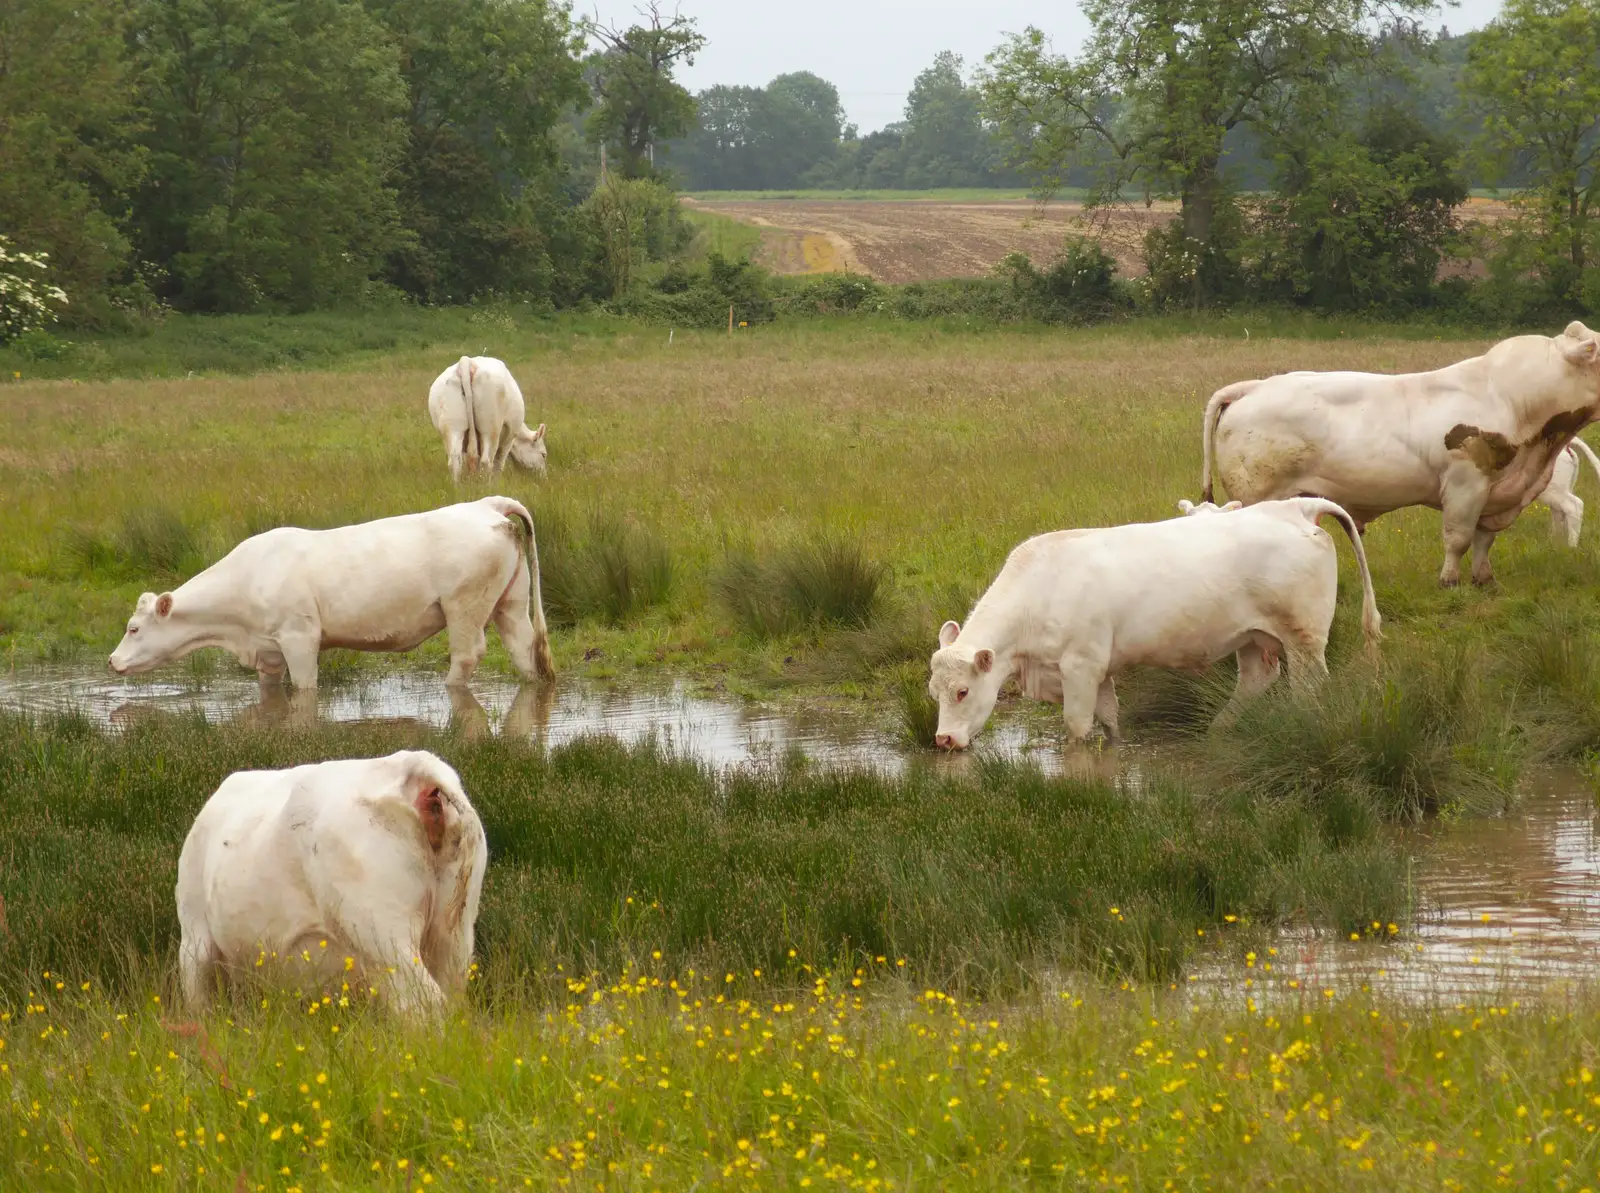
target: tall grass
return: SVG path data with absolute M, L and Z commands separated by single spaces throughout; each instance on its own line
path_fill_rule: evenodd
M 1374 811 L 1387 820 L 1407 821 L 1438 812 L 1493 813 L 1509 803 L 1525 750 L 1512 709 L 1487 680 L 1481 653 L 1459 649 L 1395 651 L 1378 670 L 1354 663 L 1336 671 L 1314 699 L 1297 698 L 1281 688 L 1247 706 L 1233 730 L 1211 736 L 1203 746 L 1214 776 L 1261 793 L 1294 793 L 1334 803 L 1345 810 L 1334 814 L 1345 820 Z
M 1157 977 L 1179 971 L 1204 930 L 1233 915 L 1273 924 L 1322 899 L 1320 924 L 1341 929 L 1405 915 L 1402 860 L 1373 830 L 1335 846 L 1323 811 L 1312 801 L 1200 790 L 1173 778 L 1155 778 L 1137 794 L 991 761 L 961 773 L 918 766 L 902 777 L 779 766 L 716 776 L 696 764 L 606 739 L 582 740 L 545 754 L 517 741 L 420 738 L 456 766 L 486 826 L 491 858 L 480 925 L 481 956 L 490 983 L 515 982 L 557 967 L 609 969 L 658 953 L 675 970 L 715 966 L 794 974 L 797 959 L 849 968 L 874 955 L 894 955 L 919 977 L 981 988 L 1024 984 L 1039 965 L 1059 965 Z M 177 940 L 172 894 L 178 850 L 196 812 L 223 777 L 234 770 L 384 753 L 419 740 L 405 728 L 374 726 L 256 734 L 164 717 L 107 734 L 72 716 L 33 723 L 10 714 L 0 719 L 0 787 L 11 794 L 0 830 L 0 886 L 10 931 L 0 936 L 0 986 L 12 987 L 42 968 L 68 969 L 105 984 L 127 975 L 129 963 L 168 964 Z M 1388 887 L 1349 906 L 1336 905 L 1347 871 L 1371 875 L 1375 858 L 1385 859 Z
M 653 607 L 667 602 L 673 581 L 672 558 L 665 544 L 655 532 L 598 507 L 576 524 L 558 510 L 542 507 L 535 513 L 545 611 L 553 624 L 569 626 L 590 617 L 617 626 Z
M 172 580 L 185 578 L 206 567 L 206 552 L 199 532 L 174 511 L 162 506 L 138 505 L 123 514 L 117 527 L 110 531 L 79 529 L 73 532 L 69 540 L 71 553 L 86 574 L 110 576 L 125 580 Z
M 754 637 L 763 638 L 822 626 L 858 629 L 868 626 L 880 607 L 888 579 L 886 568 L 869 558 L 861 544 L 836 537 L 825 537 L 810 541 L 789 544 L 765 559 L 746 549 L 731 553 L 714 580 L 715 591 L 740 628 Z

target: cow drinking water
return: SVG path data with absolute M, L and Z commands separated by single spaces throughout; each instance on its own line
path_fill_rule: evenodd
M 1372 650 L 1382 630 L 1364 550 L 1351 517 L 1332 501 L 1301 497 L 1222 513 L 1213 506 L 1186 509 L 1202 516 L 1107 528 L 1059 531 L 1030 538 L 1014 549 L 994 582 L 975 606 L 965 626 L 947 620 L 931 661 L 930 694 L 940 705 L 936 745 L 963 750 L 986 723 L 1004 682 L 1016 673 L 1026 694 L 1061 704 L 1068 738 L 1087 739 L 1097 718 L 1114 741 L 1119 733 L 1114 673 L 1134 664 L 1198 670 L 1234 653 L 1238 663 L 1238 687 L 1218 721 L 1225 723 L 1277 678 L 1280 658 L 1287 658 L 1294 687 L 1306 691 L 1326 675 L 1325 649 L 1337 599 L 1337 555 L 1331 538 L 1316 524 L 1323 515 L 1339 520 L 1353 544 L 1363 584 L 1363 630 Z
M 145 672 L 205 647 L 221 647 L 268 682 L 286 673 L 297 689 L 316 689 L 319 652 L 331 648 L 407 652 L 443 629 L 449 632 L 451 664 L 446 683 L 465 684 L 486 652 L 484 626 L 493 621 L 517 671 L 527 680 L 554 676 L 542 603 L 532 517 L 520 502 L 498 495 L 477 501 L 327 530 L 281 527 L 246 539 L 221 560 L 171 592 L 143 594 L 108 665 L 120 676 Z

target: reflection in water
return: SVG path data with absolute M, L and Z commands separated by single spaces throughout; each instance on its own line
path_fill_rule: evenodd
M 1382 943 L 1290 934 L 1278 940 L 1273 974 L 1255 968 L 1250 993 L 1319 997 L 1321 988 L 1351 989 L 1365 985 L 1376 991 L 1444 999 L 1488 995 L 1509 999 L 1525 998 L 1593 982 L 1600 973 L 1600 839 L 1596 832 L 1596 797 L 1586 778 L 1574 771 L 1542 771 L 1529 779 L 1519 806 L 1509 815 L 1434 826 L 1404 836 L 1415 849 L 1414 881 L 1418 911 L 1413 931 Z M 1245 976 L 1236 957 L 1208 964 L 1197 976 L 1199 985 L 1237 992 Z
M 1063 750 L 1050 734 L 1036 741 L 1024 716 L 1006 715 L 991 723 L 976 750 L 949 757 L 899 747 L 886 709 L 773 711 L 756 705 L 691 695 L 681 684 L 655 690 L 562 683 L 550 690 L 486 678 L 453 692 L 436 676 L 400 672 L 301 698 L 242 676 L 201 682 L 123 681 L 97 672 L 57 668 L 0 675 L 0 706 L 78 711 L 102 723 L 122 726 L 151 717 L 193 717 L 265 725 L 313 721 L 407 722 L 478 737 L 496 733 L 555 746 L 589 734 L 608 734 L 633 743 L 653 738 L 667 750 L 721 767 L 780 760 L 796 752 L 821 765 L 901 771 L 914 755 L 955 774 L 979 771 L 986 757 L 1025 758 L 1047 771 L 1110 780 L 1132 796 L 1142 789 L 1141 761 L 1151 753 L 1081 747 Z M 1445 997 L 1488 994 L 1514 998 L 1600 974 L 1600 858 L 1594 793 L 1576 772 L 1546 772 L 1529 783 L 1520 807 L 1511 815 L 1405 833 L 1418 862 L 1413 877 L 1419 909 L 1414 931 L 1386 943 L 1344 941 L 1307 933 L 1284 933 L 1269 974 L 1264 956 L 1247 975 L 1238 957 L 1214 957 L 1195 976 L 1197 986 L 1225 993 L 1258 997 L 1369 985 L 1392 992 Z

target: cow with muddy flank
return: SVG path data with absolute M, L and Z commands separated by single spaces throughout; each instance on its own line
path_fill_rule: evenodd
M 1218 721 L 1227 725 L 1247 702 L 1273 683 L 1285 658 L 1294 688 L 1313 689 L 1327 673 L 1325 651 L 1337 597 L 1337 557 L 1332 539 L 1317 523 L 1325 515 L 1341 523 L 1354 547 L 1363 587 L 1363 627 L 1370 650 L 1375 650 L 1382 625 L 1363 548 L 1353 520 L 1339 506 L 1321 498 L 1300 498 L 1220 511 L 1213 505 L 1183 509 L 1198 516 L 1107 528 L 1058 531 L 1029 538 L 1012 551 L 996 579 L 971 611 L 966 626 L 947 620 L 930 663 L 929 694 L 940 706 L 935 744 L 946 750 L 965 749 L 988 720 L 1003 684 L 1015 674 L 1025 695 L 1061 705 L 1068 738 L 1085 739 L 1098 719 L 1112 740 L 1118 738 L 1118 705 L 1113 676 L 1131 665 L 1200 670 L 1233 653 L 1238 663 L 1238 687 Z
M 1488 552 L 1493 541 L 1549 484 L 1559 456 L 1581 429 L 1600 417 L 1600 336 L 1576 320 L 1558 336 L 1524 335 L 1502 340 L 1483 354 L 1434 371 L 1395 375 L 1352 372 L 1295 372 L 1228 385 L 1211 395 L 1203 421 L 1202 500 L 1213 498 L 1212 460 L 1229 496 L 1246 504 L 1305 495 L 1320 496 L 1344 506 L 1362 528 L 1382 514 L 1414 504 L 1441 510 L 1445 557 L 1439 580 L 1445 587 L 1459 583 L 1462 559 L 1471 550 L 1473 582 L 1487 585 L 1493 578 Z

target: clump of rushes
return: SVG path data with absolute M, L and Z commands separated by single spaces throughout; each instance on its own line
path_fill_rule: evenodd
M 926 668 L 912 665 L 901 668 L 897 673 L 892 691 L 898 715 L 900 736 L 905 743 L 913 747 L 925 748 L 933 746 L 938 722 L 938 705 L 928 693 Z
M 731 554 L 714 580 L 713 589 L 743 631 L 759 639 L 821 626 L 861 629 L 870 624 L 878 610 L 887 587 L 888 569 L 870 558 L 858 542 L 828 536 L 808 542 L 792 543 L 767 560 L 743 550 Z
M 777 766 L 719 775 L 650 747 L 587 738 L 546 752 L 512 739 L 465 741 L 401 726 L 341 726 L 263 733 L 163 717 L 107 734 L 74 717 L 37 721 L 0 717 L 0 778 L 12 796 L 0 827 L 0 884 L 9 932 L 0 934 L 0 990 L 21 993 L 41 968 L 64 967 L 103 984 L 127 975 L 130 959 L 169 965 L 178 939 L 172 896 L 179 848 L 197 810 L 228 772 L 339 757 L 382 755 L 402 746 L 431 747 L 458 768 L 487 829 L 491 858 L 479 928 L 480 957 L 491 988 L 512 989 L 529 975 L 622 963 L 658 952 L 673 969 L 752 968 L 798 980 L 795 957 L 846 968 L 874 955 L 900 956 L 918 979 L 992 990 L 1028 983 L 1042 965 L 1158 978 L 1178 973 L 1201 938 L 1231 915 L 1270 925 L 1327 891 L 1317 922 L 1342 929 L 1365 918 L 1399 920 L 1406 905 L 1403 859 L 1371 817 L 1338 840 L 1314 800 L 1203 792 L 1176 778 L 1152 777 L 1138 799 L 1100 783 L 1045 776 L 1030 766 L 991 761 L 963 773 L 915 765 L 904 775 Z M 1343 905 L 1339 892 L 1360 886 L 1360 904 Z
M 534 510 L 536 540 L 539 552 L 543 601 L 548 619 L 554 624 L 568 626 L 592 617 L 611 625 L 621 625 L 646 610 L 666 602 L 671 593 L 673 578 L 672 556 L 664 541 L 654 531 L 596 507 L 577 525 L 560 510 L 540 506 Z

